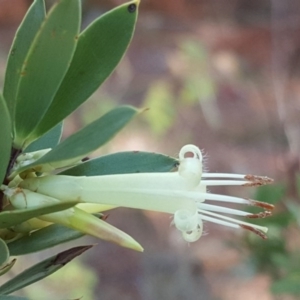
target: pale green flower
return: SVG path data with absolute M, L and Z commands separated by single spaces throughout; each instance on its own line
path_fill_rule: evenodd
M 207 221 L 235 228 L 243 228 L 251 231 L 266 239 L 267 228 L 226 216 L 231 215 L 252 218 L 261 218 L 272 215 L 270 210 L 274 207 L 270 204 L 248 199 L 209 193 L 206 187 L 225 185 L 252 186 L 258 186 L 271 183 L 271 178 L 249 175 L 210 173 L 202 173 L 203 160 L 201 152 L 198 147 L 191 145 L 185 145 L 179 153 L 179 166 L 177 172 L 167 173 L 142 173 L 84 177 L 77 177 L 61 175 L 48 175 L 22 180 L 19 186 L 23 191 L 30 190 L 43 195 L 54 198 L 60 201 L 78 201 L 84 203 L 91 203 L 104 205 L 104 209 L 115 207 L 124 207 L 168 213 L 174 215 L 173 222 L 176 228 L 181 231 L 185 241 L 192 242 L 198 240 L 203 233 L 203 222 Z M 245 211 L 229 208 L 214 204 L 214 201 L 251 205 L 263 208 L 263 212 L 256 214 L 251 214 Z M 9 198 L 12 205 L 20 207 L 30 207 L 26 197 L 20 197 L 21 193 L 11 193 Z

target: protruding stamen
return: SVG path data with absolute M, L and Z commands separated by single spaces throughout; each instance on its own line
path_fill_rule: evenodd
M 248 225 L 245 225 L 241 224 L 240 227 L 244 229 L 248 230 L 254 233 L 260 237 L 265 240 L 267 239 L 267 236 L 260 230 L 256 228 L 252 227 Z
M 199 203 L 198 206 L 199 209 L 207 210 L 210 211 L 223 213 L 235 215 L 244 216 L 249 216 L 249 212 L 247 212 L 239 210 L 229 208 L 220 206 L 203 203 Z
M 200 198 L 203 199 L 208 200 L 225 202 L 232 203 L 236 203 L 252 205 L 252 203 L 248 199 L 236 197 L 223 195 L 208 193 L 199 193 Z
M 261 212 L 256 214 L 250 214 L 245 217 L 253 219 L 258 218 L 265 218 L 273 215 L 272 214 L 270 211 L 263 211 L 265 212 Z
M 227 221 L 225 221 L 212 217 L 204 215 L 200 214 L 202 215 L 200 215 L 202 220 L 211 222 L 217 224 L 229 227 L 235 228 L 239 228 L 239 225 L 235 224 L 236 223 L 231 223 Z
M 272 183 L 274 181 L 273 180 L 267 177 L 263 176 L 247 175 L 218 173 L 213 174 L 205 173 L 203 175 L 202 173 L 202 178 L 201 185 L 209 186 L 224 185 L 234 185 L 249 186 L 251 187 L 256 186 L 260 186 Z M 215 180 L 208 180 L 204 178 L 219 178 Z
M 249 226 L 249 227 L 258 229 L 259 231 L 266 232 L 268 231 L 268 228 L 266 227 L 261 226 L 245 222 L 232 218 L 224 216 L 223 215 L 211 212 L 199 209 L 198 208 L 198 213 L 202 215 L 208 215 L 213 217 L 216 218 L 222 219 L 227 221 L 231 223 L 235 223 L 240 225 Z
M 222 179 L 222 178 L 239 179 L 244 180 L 246 179 L 244 174 L 238 174 L 222 173 L 203 173 L 202 176 L 202 178 L 217 178 Z
M 224 186 L 228 185 L 235 186 L 251 186 L 255 183 L 249 182 L 251 181 L 241 180 L 226 180 L 222 179 L 214 180 L 210 180 L 202 179 L 200 183 L 200 185 L 205 186 Z
M 248 199 L 251 205 L 253 206 L 260 207 L 267 210 L 272 210 L 274 209 L 274 205 L 264 202 L 250 199 Z

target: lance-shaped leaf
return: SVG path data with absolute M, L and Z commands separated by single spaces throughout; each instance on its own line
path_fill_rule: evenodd
M 63 126 L 63 122 L 61 122 L 44 135 L 32 143 L 26 148 L 24 152 L 32 152 L 37 151 L 43 149 L 54 148 L 59 142 L 62 134 Z
M 168 172 L 175 168 L 178 164 L 178 160 L 174 158 L 160 154 L 155 153 L 135 151 L 129 152 L 123 152 L 112 154 L 89 160 L 72 168 L 66 170 L 61 173 L 61 175 L 84 176 L 90 176 L 105 175 L 118 174 L 160 172 Z
M 23 222 L 32 218 L 51 213 L 60 211 L 65 210 L 74 206 L 79 202 L 75 201 L 71 201 L 69 202 L 59 203 L 57 204 L 53 204 L 41 207 L 37 206 L 37 208 L 23 209 L 19 209 L 6 211 L 2 211 L 0 214 L 0 228 L 5 228 L 13 226 Z
M 45 9 L 44 0 L 35 0 L 32 4 L 18 29 L 9 53 L 5 77 L 4 89 L 3 92 L 10 114 L 12 121 L 14 117 L 14 110 L 16 98 L 16 94 L 18 89 L 18 85 L 20 78 L 20 73 L 26 56 L 34 38 L 36 34 L 40 28 L 43 21 L 45 17 Z
M 8 259 L 9 259 L 10 255 L 8 248 L 5 242 L 0 237 L 0 268 L 1 270 L 1 266 L 7 263 Z
M 32 43 L 26 56 L 21 70 L 17 94 L 16 93 L 15 116 L 14 122 L 15 128 L 15 136 L 14 145 L 18 149 L 26 147 L 31 141 L 24 142 L 28 136 L 40 121 L 50 105 L 66 73 L 69 66 L 75 50 L 79 32 L 80 22 L 80 0 L 61 0 L 54 5 L 42 24 Z
M 121 106 L 107 113 L 78 132 L 68 138 L 37 161 L 16 171 L 21 172 L 28 169 L 33 169 L 39 172 L 67 166 L 76 162 L 106 143 L 118 133 L 139 111 L 133 107 L 129 106 Z
M 6 295 L 25 287 L 46 277 L 57 271 L 65 265 L 76 257 L 80 255 L 93 246 L 91 244 L 86 246 L 82 246 L 71 248 L 43 261 L 24 271 L 15 277 L 4 284 L 0 288 L 0 294 Z
M 124 4 L 108 12 L 96 20 L 86 29 L 80 34 L 77 47 L 69 69 L 48 111 L 32 135 L 35 138 L 45 133 L 66 117 L 91 96 L 113 71 L 125 53 L 132 38 L 137 17 L 138 2 L 140 1 L 137 0 Z
M 0 146 L 0 183 L 2 183 L 5 176 L 7 167 L 9 162 L 10 155 L 12 142 L 11 131 L 11 123 L 8 109 L 7 108 L 5 101 L 2 95 L 0 93 L 0 135 L 1 139 Z
M 56 224 L 51 225 L 36 231 L 27 236 L 25 236 L 12 242 L 8 244 L 8 248 L 12 256 L 24 255 L 27 254 L 40 251 L 46 249 L 50 248 L 55 246 L 84 236 L 84 234 L 76 230 L 68 228 L 64 226 Z

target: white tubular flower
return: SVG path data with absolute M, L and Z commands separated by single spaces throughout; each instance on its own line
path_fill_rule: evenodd
M 226 185 L 257 186 L 269 183 L 273 181 L 266 177 L 248 175 L 226 174 L 211 174 L 202 172 L 202 154 L 198 147 L 191 145 L 185 145 L 179 153 L 179 165 L 178 172 L 168 173 L 144 173 L 83 177 L 76 177 L 60 175 L 55 175 L 26 179 L 18 186 L 64 201 L 75 200 L 84 203 L 94 203 L 117 207 L 125 207 L 163 212 L 174 215 L 174 223 L 177 229 L 181 231 L 185 240 L 192 242 L 198 240 L 203 232 L 203 221 L 208 221 L 235 228 L 243 228 L 251 231 L 266 239 L 267 228 L 226 216 L 228 214 L 251 218 L 261 218 L 271 215 L 270 210 L 274 207 L 266 203 L 253 200 L 208 193 L 206 189 L 209 186 Z M 243 211 L 212 204 L 214 200 L 217 201 L 258 206 L 266 210 L 258 214 L 253 214 Z

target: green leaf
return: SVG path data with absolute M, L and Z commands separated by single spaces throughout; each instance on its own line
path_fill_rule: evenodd
M 0 135 L 1 139 L 0 146 L 0 183 L 2 183 L 5 176 L 10 157 L 11 147 L 12 143 L 11 130 L 11 122 L 8 109 L 7 109 L 5 101 L 2 95 L 0 93 Z
M 31 152 L 44 149 L 50 148 L 54 148 L 59 142 L 62 134 L 63 126 L 63 122 L 61 122 L 44 135 L 37 140 L 30 144 L 24 151 L 25 152 Z
M 138 1 L 136 0 L 131 2 L 124 4 L 110 11 L 94 21 L 89 27 L 80 34 L 77 47 L 70 67 L 50 107 L 45 116 L 33 134 L 36 137 L 43 134 L 65 118 L 79 106 L 88 99 L 107 78 L 116 67 L 126 51 L 129 44 L 132 38 L 137 18 Z
M 33 40 L 41 25 L 45 17 L 45 9 L 44 0 L 35 0 L 32 4 L 18 29 L 11 47 L 8 59 L 5 77 L 4 89 L 3 92 L 10 114 L 12 121 L 14 117 L 14 110 L 19 81 L 20 79 L 20 74 L 26 55 L 28 52 Z
M 72 207 L 78 203 L 78 202 L 74 201 L 66 202 L 39 207 L 35 208 L 27 209 L 19 209 L 6 211 L 2 211 L 0 214 L 0 228 L 5 228 L 13 226 L 21 223 L 29 219 L 43 215 L 63 210 L 65 210 Z
M 92 245 L 88 245 L 86 246 L 82 246 L 71 248 L 43 261 L 24 271 L 15 277 L 4 284 L 0 288 L 0 294 L 9 294 L 20 289 L 25 287 L 46 277 L 57 271 L 61 268 L 66 264 L 76 257 L 92 247 Z
M 26 56 L 20 73 L 18 74 L 20 78 L 16 97 L 15 114 L 15 138 L 14 143 L 16 148 L 23 148 L 28 145 L 31 141 L 24 143 L 29 134 L 32 132 L 44 115 L 51 103 L 68 69 L 76 47 L 80 24 L 80 0 L 61 0 L 54 5 L 42 24 L 32 43 Z
M 56 246 L 57 245 L 82 237 L 84 234 L 78 231 L 56 224 L 51 225 L 36 231 L 32 233 L 28 236 L 23 237 L 8 244 L 8 248 L 12 256 L 24 255 L 27 254 L 39 251 Z
M 0 238 L 0 270 L 2 265 L 6 264 L 10 256 L 10 254 L 6 243 Z
M 151 172 L 168 172 L 175 168 L 178 164 L 178 160 L 174 158 L 160 154 L 153 153 L 147 152 L 134 151 L 130 152 L 122 152 L 108 155 L 87 161 L 72 168 L 63 171 L 60 175 L 85 176 L 110 175 L 113 174 L 142 173 Z
M 37 161 L 17 171 L 18 172 L 44 164 L 50 164 L 54 166 L 61 162 L 65 162 L 67 166 L 69 161 L 70 164 L 76 162 L 98 148 L 106 143 L 122 129 L 139 111 L 131 106 L 121 106 L 107 113 L 78 132 L 68 138 Z
M 16 296 L 0 295 L 0 300 L 30 300 L 27 298 Z

